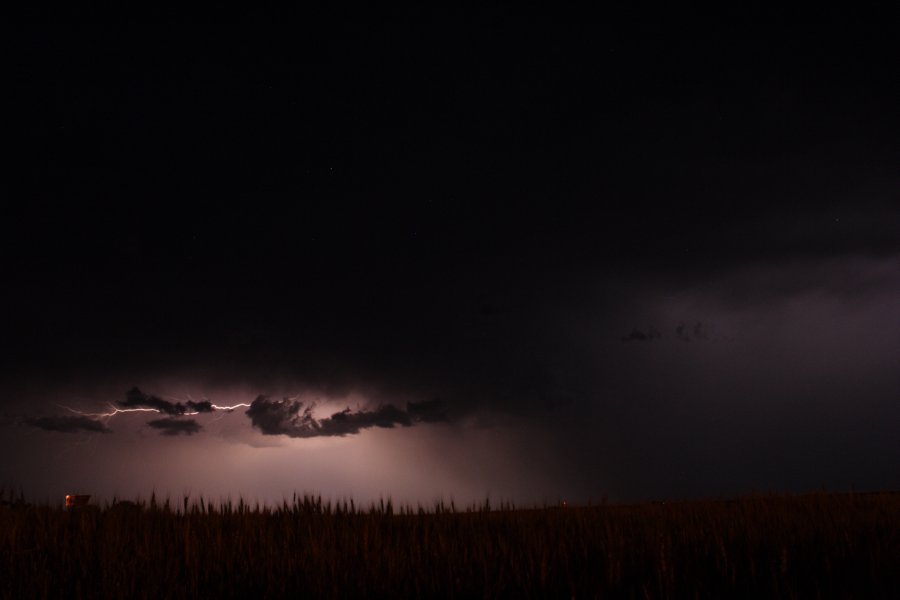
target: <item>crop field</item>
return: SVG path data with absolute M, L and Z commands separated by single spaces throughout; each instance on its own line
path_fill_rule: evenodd
M 211 502 L 205 499 L 149 500 L 67 510 L 56 506 L 31 506 L 6 495 L 0 514 L 0 595 L 4 598 L 131 598 L 242 597 L 351 598 L 355 597 L 676 598 L 900 598 L 900 493 L 846 494 L 816 493 L 797 496 L 754 496 L 740 499 L 528 509 L 485 505 L 463 508 L 441 503 L 426 507 L 396 507 L 389 501 L 361 507 L 348 501 L 332 503 L 317 497 L 295 497 L 278 506 L 251 506 L 244 502 Z

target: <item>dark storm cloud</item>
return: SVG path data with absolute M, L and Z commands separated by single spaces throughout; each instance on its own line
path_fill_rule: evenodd
M 701 322 L 697 322 L 692 325 L 681 323 L 676 327 L 676 336 L 679 340 L 687 342 L 694 341 L 707 341 L 711 338 L 709 326 L 705 325 Z
M 147 425 L 160 431 L 162 435 L 170 436 L 185 435 L 189 436 L 197 433 L 203 428 L 194 419 L 187 419 L 164 418 L 147 422 Z
M 48 417 L 31 418 L 24 421 L 29 426 L 49 431 L 67 433 L 89 432 L 92 433 L 109 433 L 112 431 L 101 422 L 85 416 L 52 416 Z
M 359 433 L 361 429 L 372 427 L 392 428 L 396 425 L 407 427 L 413 424 L 408 414 L 392 405 L 384 405 L 373 411 L 361 411 L 353 412 L 348 408 L 334 414 L 329 418 L 319 420 L 319 429 L 323 435 L 342 435 Z
M 116 403 L 123 408 L 149 408 L 157 410 L 164 414 L 175 416 L 181 416 L 189 412 L 204 413 L 214 412 L 214 409 L 210 401 L 189 401 L 185 404 L 178 402 L 173 402 L 165 400 L 154 395 L 146 394 L 138 388 L 134 387 L 126 393 L 126 399 Z
M 126 393 L 126 399 L 117 402 L 118 405 L 123 408 L 149 408 L 157 410 L 162 413 L 174 416 L 178 416 L 183 415 L 186 411 L 186 407 L 181 403 L 174 403 L 143 392 L 138 388 L 134 387 Z M 198 410 L 197 412 L 207 412 Z
M 384 404 L 373 410 L 360 410 L 353 413 L 349 408 L 322 419 L 317 419 L 311 414 L 314 406 L 292 399 L 272 400 L 265 396 L 258 396 L 246 412 L 253 425 L 266 435 L 286 435 L 290 437 L 303 438 L 326 436 L 342 436 L 356 434 L 362 430 L 373 427 L 390 428 L 397 426 L 408 427 L 417 422 L 438 422 L 447 420 L 445 409 L 442 403 L 435 401 L 408 404 L 408 410 L 404 411 L 391 404 Z
M 900 290 L 900 249 L 893 253 L 882 255 L 859 251 L 842 255 L 822 258 L 790 256 L 775 260 L 738 263 L 718 277 L 710 291 L 715 294 L 717 303 L 739 309 L 788 301 L 811 293 L 831 297 L 843 301 L 854 301 Z M 894 223 L 900 228 L 900 218 L 893 218 Z
M 681 322 L 674 328 L 674 332 L 676 339 L 687 342 L 694 341 L 708 341 L 712 339 L 712 334 L 710 326 L 698 321 L 692 324 Z M 624 342 L 653 342 L 651 341 L 662 339 L 662 335 L 657 328 L 652 326 L 645 331 L 634 327 L 629 334 L 620 338 Z
M 448 408 L 445 402 L 438 400 L 430 400 L 432 401 L 412 402 L 407 402 L 407 412 L 413 421 L 419 421 L 428 423 L 441 422 L 445 422 L 449 420 L 448 413 Z
M 623 342 L 634 341 L 647 342 L 662 338 L 661 335 L 654 327 L 650 327 L 646 332 L 634 327 L 630 333 L 622 338 Z

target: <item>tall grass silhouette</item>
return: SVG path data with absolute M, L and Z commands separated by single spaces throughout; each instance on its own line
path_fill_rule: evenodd
M 349 500 L 333 502 L 314 496 L 296 496 L 276 506 L 187 498 L 125 502 L 68 510 L 55 506 L 32 506 L 10 497 L 0 511 L 0 594 L 4 597 L 92 598 L 281 597 L 341 598 L 356 597 L 515 597 L 728 598 L 900 597 L 900 494 L 814 494 L 798 496 L 754 496 L 736 500 L 518 509 L 511 505 L 459 507 L 441 502 L 427 507 L 396 506 L 388 499 L 362 507 Z

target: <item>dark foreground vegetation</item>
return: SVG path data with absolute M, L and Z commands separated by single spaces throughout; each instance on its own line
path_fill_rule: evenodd
M 276 508 L 199 501 L 125 503 L 68 510 L 59 507 L 31 506 L 6 498 L 0 513 L 0 594 L 5 598 L 79 598 L 280 597 L 345 598 L 350 597 L 757 598 L 900 598 L 900 494 L 816 494 L 799 496 L 760 496 L 731 501 L 703 501 L 526 510 L 485 506 L 461 510 L 441 504 L 424 509 L 395 508 L 388 502 L 362 508 L 349 503 L 332 504 L 313 497 L 296 498 Z

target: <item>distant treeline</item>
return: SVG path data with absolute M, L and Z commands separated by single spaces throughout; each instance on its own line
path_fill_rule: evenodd
M 349 502 L 330 503 L 318 497 L 296 497 L 276 507 L 189 499 L 120 503 L 66 510 L 61 507 L 31 506 L 7 497 L 0 511 L 0 595 L 5 598 L 298 598 L 495 597 L 609 598 L 900 598 L 900 493 L 838 494 L 819 493 L 797 496 L 757 496 L 728 501 L 703 501 L 516 510 L 512 505 L 460 507 L 439 503 L 427 508 L 395 507 L 389 500 L 361 507 Z

